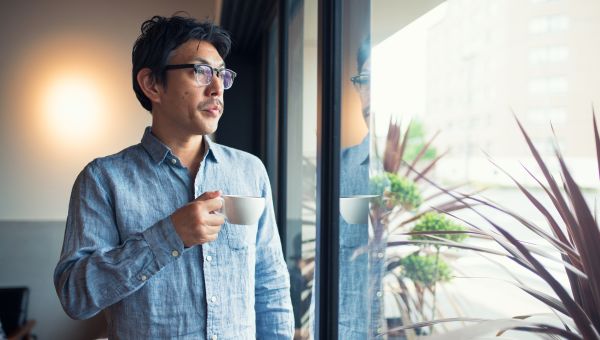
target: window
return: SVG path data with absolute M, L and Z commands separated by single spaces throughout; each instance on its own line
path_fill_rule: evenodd
M 533 34 L 553 33 L 566 31 L 569 27 L 569 18 L 565 15 L 551 15 L 531 19 L 529 26 L 529 32 Z
M 536 4 L 543 4 L 552 2 L 556 2 L 558 0 L 531 0 L 531 3 Z
M 527 114 L 527 119 L 531 122 L 537 124 L 547 124 L 551 122 L 553 124 L 564 124 L 567 120 L 567 113 L 565 107 L 555 107 L 551 108 L 538 108 L 530 110 Z
M 505 173 L 489 163 L 488 156 L 528 186 L 536 183 L 521 167 L 535 164 L 512 116 L 516 114 L 546 158 L 551 152 L 554 138 L 548 124 L 551 120 L 560 136 L 557 142 L 567 157 L 577 157 L 578 164 L 587 164 L 594 156 L 593 143 L 582 139 L 581 131 L 589 131 L 588 111 L 580 109 L 590 102 L 600 102 L 600 86 L 593 62 L 599 55 L 579 29 L 584 19 L 590 32 L 600 28 L 600 17 L 591 21 L 589 16 L 600 12 L 597 4 L 578 2 L 578 12 L 569 7 L 575 1 L 531 1 L 535 4 L 554 2 L 551 16 L 546 6 L 530 6 L 524 14 L 522 0 L 447 0 L 410 4 L 394 0 L 360 1 L 338 8 L 343 27 L 336 33 L 342 42 L 335 52 L 342 54 L 340 64 L 328 65 L 317 55 L 317 0 L 289 2 L 287 89 L 287 196 L 281 204 L 286 204 L 289 257 L 295 308 L 300 311 L 297 323 L 298 339 L 307 338 L 312 322 L 322 310 L 311 310 L 317 299 L 335 299 L 337 323 L 318 327 L 336 327 L 338 339 L 378 337 L 401 340 L 406 335 L 441 333 L 458 326 L 432 326 L 404 332 L 393 331 L 396 326 L 452 316 L 507 317 L 529 313 L 547 313 L 547 307 L 501 280 L 513 280 L 501 267 L 508 268 L 530 286 L 541 289 L 538 282 L 512 266 L 510 259 L 499 258 L 499 267 L 470 252 L 450 248 L 441 250 L 415 245 L 405 233 L 414 230 L 427 208 L 448 198 L 436 193 L 436 189 L 417 176 L 436 160 L 427 177 L 446 188 L 467 183 L 463 192 L 473 192 L 488 186 L 485 196 L 535 221 L 527 200 Z M 339 143 L 339 198 L 319 190 L 319 170 L 336 164 L 319 164 L 321 145 Z M 338 272 L 337 296 L 314 297 L 318 284 L 313 279 L 315 265 Z M 339 232 L 337 262 L 332 268 L 319 253 L 319 233 L 326 228 Z M 317 71 L 319 66 L 338 70 L 337 94 L 317 92 L 326 80 Z M 340 206 L 337 223 L 321 224 L 323 197 L 329 197 Z M 321 140 L 324 117 L 316 114 L 339 116 L 340 126 L 328 140 Z M 316 106 L 325 97 L 339 96 L 326 113 Z M 388 146 L 404 142 L 404 163 L 395 158 L 398 150 Z M 488 241 L 469 237 L 464 244 L 480 246 L 489 245 Z M 366 60 L 360 53 L 366 37 L 371 37 Z M 458 219 L 443 222 L 439 216 L 426 215 L 439 223 L 461 225 Z M 389 196 L 400 187 L 408 194 L 400 198 Z M 457 277 L 491 276 L 500 280 L 465 279 Z M 576 173 L 584 177 L 580 183 L 591 183 L 589 171 Z M 555 272 L 561 283 L 567 282 L 563 271 Z M 457 217 L 468 218 L 470 213 L 457 210 Z M 436 269 L 427 276 L 419 276 L 429 268 Z M 527 240 L 533 236 L 522 232 L 518 236 Z M 489 218 L 502 218 L 497 213 L 489 212 Z M 435 136 L 428 150 L 419 152 Z M 551 34 L 571 30 L 568 35 Z M 585 187 L 596 194 L 597 187 Z M 320 18 L 330 24 L 331 18 Z M 324 2 L 340 4 L 340 0 Z
M 538 95 L 539 94 L 551 94 L 564 93 L 568 91 L 568 83 L 566 77 L 554 76 L 545 77 L 535 78 L 529 81 L 529 89 L 530 93 Z
M 530 64 L 534 65 L 543 64 L 550 64 L 554 63 L 563 62 L 567 60 L 569 56 L 569 52 L 568 47 L 564 46 L 546 46 L 542 47 L 537 47 L 530 50 L 529 56 L 529 60 Z

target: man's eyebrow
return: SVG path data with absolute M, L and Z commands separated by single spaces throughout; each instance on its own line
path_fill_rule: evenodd
M 210 62 L 207 60 L 200 57 L 196 57 L 192 59 L 195 61 L 197 61 L 203 64 L 207 64 L 212 66 Z M 223 62 L 222 62 L 216 66 L 219 68 L 225 67 L 225 63 Z

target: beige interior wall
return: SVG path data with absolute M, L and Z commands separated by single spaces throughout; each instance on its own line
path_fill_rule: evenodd
M 30 1 L 4 0 L 0 4 L 0 129 L 0 219 L 21 220 L 60 220 L 66 217 L 69 193 L 75 177 L 85 164 L 96 157 L 114 153 L 140 140 L 144 127 L 150 124 L 150 115 L 139 105 L 131 87 L 131 48 L 140 31 L 140 23 L 154 15 L 170 15 L 178 11 L 184 11 L 197 18 L 212 18 L 215 10 L 213 0 L 200 1 L 196 0 L 151 1 L 141 0 L 124 1 L 34 0 Z M 95 112 L 97 118 L 90 127 L 79 127 L 76 121 L 67 121 L 59 124 L 48 111 L 54 84 L 66 77 L 83 78 L 93 90 L 95 98 L 90 105 L 80 112 L 82 118 Z M 81 100 L 76 90 L 72 95 L 72 101 Z
M 131 87 L 131 48 L 140 31 L 141 22 L 153 15 L 169 15 L 182 10 L 197 18 L 212 18 L 214 11 L 213 0 L 173 0 L 167 1 L 130 0 L 126 1 L 36 0 L 27 1 L 3 0 L 0 5 L 0 120 L 0 286 L 26 286 L 30 287 L 29 318 L 38 321 L 33 331 L 40 339 L 93 339 L 104 334 L 104 319 L 101 314 L 87 321 L 75 321 L 68 318 L 61 308 L 52 283 L 52 274 L 60 252 L 70 191 L 76 176 L 86 163 L 96 157 L 113 153 L 140 140 L 144 127 L 150 123 L 150 115 L 139 105 Z M 46 104 L 50 83 L 66 75 L 84 77 L 97 91 L 96 107 L 89 107 L 89 111 L 97 111 L 99 117 L 88 133 L 77 134 L 79 128 L 75 122 L 65 122 L 65 127 L 72 135 L 60 136 L 57 131 L 58 127 L 49 119 Z M 79 100 L 76 92 L 71 94 L 73 100 Z M 82 110 L 81 115 L 87 114 L 88 110 Z

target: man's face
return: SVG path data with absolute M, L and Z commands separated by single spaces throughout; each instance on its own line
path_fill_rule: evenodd
M 160 124 L 166 125 L 171 129 L 190 135 L 205 135 L 215 132 L 224 109 L 223 96 L 223 81 L 214 74 L 210 84 L 201 86 L 197 82 L 194 69 L 188 68 L 171 70 L 167 71 L 162 88 L 160 102 L 153 105 L 153 115 L 160 115 L 157 120 Z M 178 64 L 207 64 L 217 69 L 224 68 L 224 62 L 215 47 L 206 41 L 190 40 L 173 51 L 167 64 L 171 65 Z

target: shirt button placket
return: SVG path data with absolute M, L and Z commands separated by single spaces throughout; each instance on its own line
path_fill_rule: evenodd
M 218 290 L 216 283 L 215 285 L 212 268 L 215 258 L 209 254 L 211 250 L 211 246 L 207 244 L 202 245 L 205 264 L 204 268 L 205 284 L 205 291 L 207 303 L 207 333 L 212 334 L 208 339 L 217 339 L 218 326 L 217 323 L 219 313 L 217 296 Z

